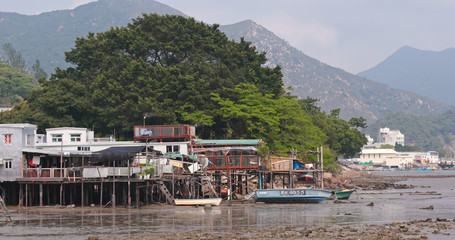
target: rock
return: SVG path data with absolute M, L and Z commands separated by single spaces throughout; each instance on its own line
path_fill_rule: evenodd
M 371 202 L 370 203 L 365 206 L 374 206 L 374 204 L 375 203 Z
M 444 222 L 448 220 L 445 218 L 441 218 L 437 217 L 436 220 L 436 221 L 440 222 Z
M 422 209 L 433 210 L 434 209 L 433 205 L 430 205 L 430 206 L 422 208 L 419 209 Z
M 205 205 L 204 208 L 204 210 L 212 210 L 212 206 L 210 205 Z

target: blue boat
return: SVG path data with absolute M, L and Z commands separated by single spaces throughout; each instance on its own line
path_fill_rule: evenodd
M 318 203 L 323 201 L 332 195 L 333 191 L 315 189 L 297 188 L 292 189 L 266 189 L 256 190 L 256 202 L 273 203 Z

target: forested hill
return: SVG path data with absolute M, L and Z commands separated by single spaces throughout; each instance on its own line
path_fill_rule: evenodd
M 394 89 L 386 85 L 368 80 L 327 65 L 315 59 L 308 56 L 291 46 L 285 41 L 263 27 L 251 21 L 245 21 L 232 25 L 220 27 L 231 38 L 237 41 L 243 36 L 257 46 L 259 51 L 267 51 L 268 64 L 282 66 L 285 87 L 292 86 L 295 94 L 301 98 L 309 97 L 320 99 L 319 105 L 327 112 L 333 109 L 341 108 L 340 116 L 344 119 L 362 116 L 372 122 L 390 112 L 403 112 L 419 114 L 440 113 L 448 110 L 449 106 L 412 93 Z M 66 68 L 69 64 L 65 62 L 64 53 L 73 47 L 76 37 L 85 36 L 90 32 L 101 32 L 107 30 L 112 26 L 126 26 L 134 17 L 139 16 L 144 12 L 149 13 L 185 15 L 181 12 L 166 5 L 150 0 L 101 0 L 78 7 L 73 10 L 55 11 L 34 16 L 30 16 L 8 13 L 0 13 L 0 43 L 11 41 L 15 47 L 21 50 L 29 66 L 38 58 L 41 62 L 41 66 L 50 74 L 55 67 Z
M 34 63 L 36 59 L 40 60 L 43 69 L 48 73 L 52 73 L 56 67 L 64 68 L 68 66 L 65 60 L 64 53 L 73 48 L 76 37 L 85 37 L 90 32 L 102 32 L 107 30 L 111 27 L 124 26 L 131 22 L 131 19 L 142 15 L 142 13 L 151 13 L 177 15 L 186 16 L 181 12 L 168 6 L 152 0 L 101 0 L 82 5 L 72 10 L 59 10 L 30 16 L 13 13 L 0 12 L 0 44 L 8 42 L 13 43 L 14 47 L 21 51 L 26 63 L 30 66 Z
M 455 138 L 455 111 L 452 110 L 438 115 L 418 116 L 411 114 L 396 113 L 390 114 L 370 126 L 366 130 L 365 132 L 376 138 L 379 128 L 386 127 L 400 130 L 405 136 L 405 145 L 415 145 L 425 150 L 436 150 L 444 148 L 447 145 L 453 145 Z

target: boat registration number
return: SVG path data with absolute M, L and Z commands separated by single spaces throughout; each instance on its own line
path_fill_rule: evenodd
M 305 190 L 299 189 L 301 190 L 282 190 L 280 191 L 280 195 L 305 195 Z

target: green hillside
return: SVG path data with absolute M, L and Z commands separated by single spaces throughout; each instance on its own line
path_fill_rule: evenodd
M 396 113 L 391 114 L 369 126 L 365 131 L 372 136 L 377 136 L 379 128 L 386 127 L 393 129 L 399 129 L 405 136 L 405 141 L 406 145 L 415 145 L 426 150 L 434 150 L 443 148 L 447 145 L 453 145 L 455 142 L 455 111 L 451 110 L 439 115 L 423 116 L 418 116 L 410 114 Z
M 13 104 L 22 100 L 24 96 L 28 94 L 32 89 L 36 88 L 36 84 L 31 75 L 27 75 L 12 67 L 6 64 L 0 63 L 0 106 L 10 106 Z

